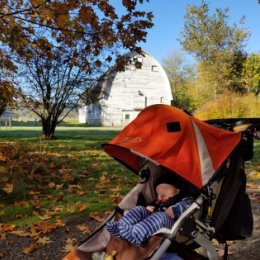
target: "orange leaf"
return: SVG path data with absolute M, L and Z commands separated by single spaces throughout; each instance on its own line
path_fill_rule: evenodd
M 103 174 L 100 178 L 98 184 L 97 183 L 96 188 L 101 189 L 103 188 L 108 184 L 109 180 L 105 174 Z
M 0 161 L 4 162 L 7 161 L 7 157 L 5 156 L 1 153 L 0 154 Z M 1 165 L 1 167 L 2 167 L 2 166 Z
M 74 248 L 73 250 L 68 253 L 62 260 L 79 260 L 81 259 L 77 256 L 76 255 Z
M 259 186 L 253 183 L 247 183 L 246 187 L 250 189 L 258 189 L 259 187 Z
M 92 212 L 91 214 L 90 212 L 90 217 L 98 222 L 102 223 L 104 220 L 104 219 L 99 216 L 98 212 Z
M 46 1 L 44 0 L 30 0 L 31 4 L 34 5 L 39 5 L 44 3 Z
M 74 239 L 70 239 L 70 238 L 66 240 L 66 244 L 63 249 L 62 251 L 67 253 L 74 250 L 75 246 L 74 247 L 75 241 Z
M 52 241 L 51 241 L 49 237 L 43 236 L 45 237 L 40 237 L 37 241 L 38 244 L 44 244 L 42 245 L 48 244 L 54 242 Z
M 62 28 L 66 26 L 69 21 L 69 14 L 64 14 L 66 13 L 58 15 L 56 19 L 56 23 L 58 26 L 58 27 Z
M 14 230 L 16 227 L 15 225 L 11 224 L 6 224 L 2 223 L 4 224 L 0 224 L 0 232 L 6 232 Z
M 88 226 L 86 225 L 77 225 L 77 229 L 84 234 L 89 234 L 90 232 L 90 230 Z
M 23 253 L 26 255 L 30 254 L 32 252 L 36 249 L 37 245 L 37 242 L 33 242 L 30 246 L 23 249 Z
M 54 182 L 50 182 L 48 185 L 49 188 L 52 189 L 56 187 L 56 184 Z
M 77 212 L 82 212 L 86 209 L 86 205 L 83 203 L 77 203 L 75 209 Z
M 12 193 L 13 192 L 14 184 L 12 183 L 6 183 L 3 189 L 2 187 L 2 191 L 3 190 L 7 193 Z
M 79 17 L 81 18 L 82 22 L 86 24 L 90 22 L 92 18 L 93 14 L 93 11 L 91 7 L 83 5 L 80 10 L 79 13 Z
M 6 167 L 2 166 L 0 166 L 0 174 L 4 174 L 8 173 L 8 171 Z
M 41 193 L 37 191 L 31 191 L 27 193 L 32 196 L 37 195 L 39 195 Z
M 32 237 L 32 233 L 24 230 L 18 230 L 10 232 L 11 234 L 22 237 Z

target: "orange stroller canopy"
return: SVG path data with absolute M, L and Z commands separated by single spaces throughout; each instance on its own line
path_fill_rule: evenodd
M 104 150 L 110 155 L 127 166 L 136 173 L 140 170 L 141 162 L 146 159 L 155 163 L 163 166 L 176 173 L 197 187 L 201 188 L 206 185 L 216 171 L 223 163 L 238 144 L 241 138 L 241 134 L 232 132 L 217 128 L 197 119 L 181 110 L 167 105 L 153 105 L 145 109 L 110 142 L 103 145 Z

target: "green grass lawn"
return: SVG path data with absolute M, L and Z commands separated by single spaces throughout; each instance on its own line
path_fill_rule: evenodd
M 137 180 L 134 174 L 104 153 L 101 148 L 101 144 L 109 141 L 119 132 L 120 128 L 82 127 L 61 127 L 57 128 L 56 133 L 57 139 L 48 141 L 41 139 L 41 127 L 14 127 L 10 129 L 1 129 L 0 136 L 0 222 L 8 222 L 20 226 L 27 225 L 42 219 L 68 218 L 72 216 L 86 215 L 94 211 L 102 211 L 111 210 L 128 190 L 134 186 Z
M 138 179 L 134 174 L 102 151 L 101 144 L 110 140 L 122 129 L 118 128 L 61 126 L 57 128 L 56 133 L 57 139 L 47 141 L 41 138 L 41 127 L 13 127 L 9 129 L 1 128 L 0 133 L 0 222 L 10 223 L 20 226 L 29 225 L 39 221 L 60 219 L 68 219 L 74 216 L 85 216 L 94 212 L 104 212 L 112 209 L 119 202 L 123 195 L 137 183 Z M 253 160 L 247 164 L 251 182 L 259 171 L 260 161 L 260 141 L 256 141 L 255 146 L 255 155 Z

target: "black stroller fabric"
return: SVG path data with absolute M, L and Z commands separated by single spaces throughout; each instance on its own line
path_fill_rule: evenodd
M 228 240 L 235 240 L 244 239 L 252 235 L 253 225 L 253 219 L 250 201 L 248 196 L 246 193 L 246 176 L 244 168 L 244 161 L 241 155 L 241 146 L 232 155 L 228 163 L 228 168 L 224 169 L 225 178 L 222 185 L 221 191 L 218 197 L 216 205 L 212 216 L 211 225 L 216 228 L 216 232 L 215 237 L 221 242 Z

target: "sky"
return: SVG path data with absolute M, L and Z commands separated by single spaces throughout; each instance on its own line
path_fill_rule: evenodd
M 154 15 L 154 27 L 148 31 L 146 43 L 141 43 L 141 47 L 153 56 L 160 62 L 170 54 L 171 52 L 181 50 L 181 46 L 177 39 L 180 38 L 180 33 L 184 25 L 184 18 L 186 11 L 187 4 L 191 5 L 194 4 L 198 6 L 201 4 L 201 0 L 152 0 L 148 3 L 144 0 L 144 4 L 139 7 L 145 11 L 152 11 Z M 253 52 L 260 53 L 260 5 L 257 0 L 205 0 L 205 2 L 209 4 L 209 8 L 210 12 L 214 13 L 217 7 L 222 9 L 227 8 L 229 9 L 229 18 L 228 23 L 230 24 L 239 23 L 240 19 L 244 16 L 245 20 L 244 24 L 241 28 L 247 28 L 252 33 L 247 42 L 245 50 L 250 53 Z

